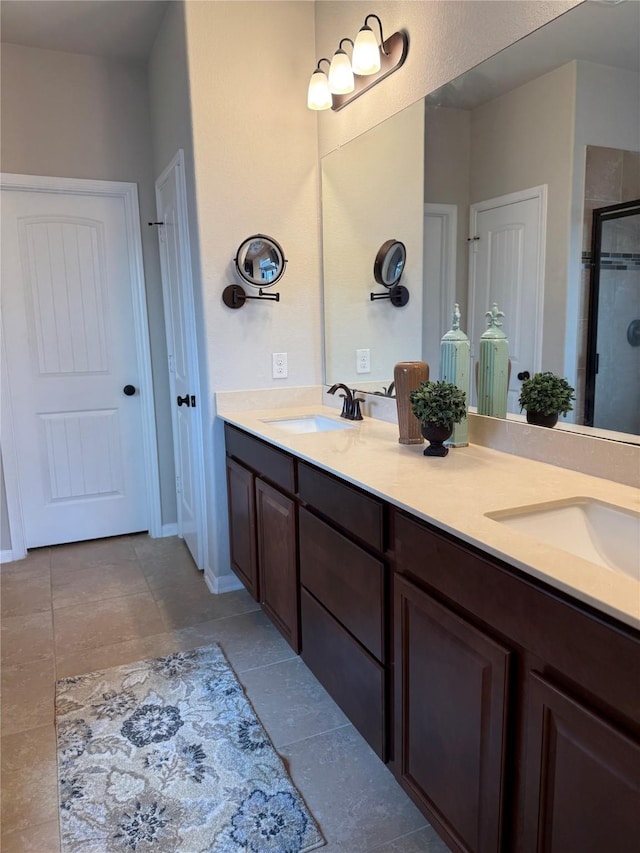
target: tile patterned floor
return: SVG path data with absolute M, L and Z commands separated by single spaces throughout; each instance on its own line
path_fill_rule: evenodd
M 38 549 L 22 561 L 1 566 L 2 664 L 1 776 L 3 853 L 59 853 L 55 745 L 53 717 L 55 679 L 194 647 L 218 641 L 245 688 L 254 707 L 327 839 L 326 853 L 448 853 L 445 846 L 329 696 L 244 589 L 214 597 L 207 590 L 182 541 L 176 538 L 153 540 L 142 534 L 128 537 Z

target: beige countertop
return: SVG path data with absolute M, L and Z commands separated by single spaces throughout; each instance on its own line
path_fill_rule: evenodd
M 451 449 L 446 458 L 424 457 L 424 445 L 405 446 L 398 443 L 398 426 L 371 418 L 353 424 L 349 429 L 317 433 L 291 434 L 264 420 L 320 413 L 341 423 L 337 410 L 319 405 L 223 413 L 220 418 L 353 484 L 372 493 L 565 592 L 634 627 L 640 628 L 640 582 L 551 546 L 486 517 L 486 513 L 546 502 L 584 496 L 640 512 L 640 492 L 633 487 L 475 445 Z M 638 551 L 640 560 L 640 522 L 638 526 Z

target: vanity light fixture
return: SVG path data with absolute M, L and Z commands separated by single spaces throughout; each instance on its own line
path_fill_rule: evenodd
M 332 107 L 332 96 L 329 87 L 329 82 L 326 74 L 321 68 L 320 64 L 325 61 L 331 66 L 329 60 L 325 58 L 321 58 L 318 62 L 316 69 L 313 73 L 310 80 L 308 89 L 307 104 L 308 108 L 312 110 L 324 110 Z
M 348 38 L 342 38 L 331 62 L 325 58 L 320 59 L 309 83 L 307 103 L 308 108 L 314 110 L 332 109 L 337 111 L 398 69 L 405 61 L 408 49 L 408 38 L 406 32 L 398 31 L 385 40 L 380 18 L 374 14 L 368 14 L 354 42 Z M 370 19 L 376 19 L 380 32 L 380 43 L 369 25 Z M 344 42 L 349 42 L 353 48 L 351 61 L 342 46 Z M 322 61 L 330 64 L 328 77 L 321 68 Z

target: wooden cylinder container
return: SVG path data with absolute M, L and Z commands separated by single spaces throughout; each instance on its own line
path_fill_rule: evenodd
M 409 396 L 411 391 L 415 389 L 423 382 L 429 379 L 429 367 L 427 363 L 421 361 L 401 362 L 394 366 L 394 377 L 399 433 L 399 444 L 422 444 L 424 440 L 421 431 L 420 422 L 416 419 L 411 410 L 411 405 Z

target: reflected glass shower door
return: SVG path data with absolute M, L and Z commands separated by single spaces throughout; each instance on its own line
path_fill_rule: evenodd
M 585 423 L 591 426 L 640 435 L 640 200 L 594 210 L 592 253 L 592 271 L 589 309 Z

